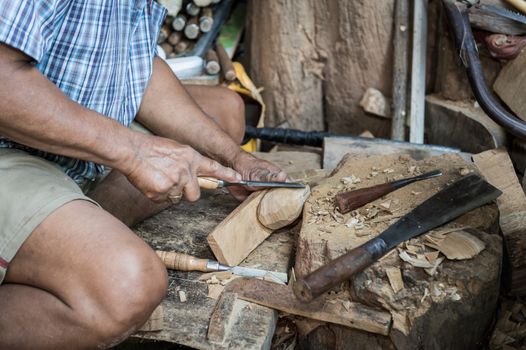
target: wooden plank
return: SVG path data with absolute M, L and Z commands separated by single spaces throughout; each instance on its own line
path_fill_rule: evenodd
M 424 145 L 379 139 L 362 139 L 339 137 L 329 137 L 324 139 L 323 169 L 334 169 L 346 153 L 352 153 L 358 155 L 390 155 L 388 154 L 408 155 L 415 159 L 422 159 L 426 157 L 444 154 L 445 153 L 458 153 L 459 149 L 429 145 Z
M 498 95 L 510 108 L 519 118 L 526 121 L 526 99 L 524 93 L 526 90 L 526 71 L 524 68 L 526 65 L 526 50 L 524 50 L 518 57 L 511 61 L 502 69 L 493 86 L 495 91 Z
M 427 14 L 428 0 L 414 0 L 413 14 L 412 45 L 412 61 L 410 107 L 410 133 L 409 137 L 411 143 L 424 144 L 425 105 L 426 73 L 426 55 L 427 33 Z
M 207 237 L 207 241 L 218 261 L 225 265 L 235 266 L 242 262 L 248 255 L 272 233 L 272 230 L 261 224 L 257 218 L 257 212 L 260 201 L 266 193 L 266 191 L 259 191 L 252 194 L 220 223 Z
M 507 152 L 502 149 L 497 149 L 484 152 L 473 156 L 474 161 L 480 171 L 489 182 L 504 193 L 497 199 L 497 203 L 500 213 L 499 220 L 504 239 L 506 249 L 508 254 L 509 266 L 509 286 L 511 294 L 523 296 L 526 295 L 526 197 L 515 172 L 512 162 Z
M 391 315 L 387 312 L 381 311 L 355 303 L 350 302 L 346 304 L 325 298 L 319 298 L 309 303 L 305 303 L 298 300 L 294 295 L 290 286 L 276 284 L 272 282 L 254 279 L 239 278 L 229 284 L 226 289 L 230 292 L 236 293 L 239 298 L 255 303 L 276 309 L 287 313 L 327 322 L 343 325 L 349 327 L 383 335 L 388 335 L 391 327 L 392 322 Z

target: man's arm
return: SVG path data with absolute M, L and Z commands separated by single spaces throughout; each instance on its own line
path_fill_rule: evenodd
M 187 199 L 194 200 L 200 196 L 196 175 L 205 175 L 229 178 L 232 182 L 239 178 L 239 174 L 230 169 L 223 167 L 216 162 L 202 156 L 189 147 L 165 138 L 145 135 L 132 131 L 113 120 L 81 106 L 68 98 L 37 70 L 26 55 L 8 46 L 0 44 L 0 134 L 22 144 L 48 152 L 108 165 L 121 171 L 140 190 L 152 200 L 166 200 L 169 194 L 178 195 L 183 191 Z
M 165 137 L 170 138 L 191 146 L 209 157 L 217 160 L 223 164 L 232 167 L 243 175 L 245 179 L 268 181 L 286 181 L 286 174 L 272 164 L 256 158 L 244 151 L 209 117 L 204 113 L 186 91 L 165 62 L 157 57 L 154 61 L 152 78 L 142 101 L 137 120 L 147 127 L 156 134 Z

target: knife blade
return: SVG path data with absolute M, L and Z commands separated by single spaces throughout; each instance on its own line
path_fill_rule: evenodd
M 235 183 L 222 180 L 210 177 L 198 177 L 199 187 L 206 189 L 214 189 L 226 187 L 231 186 L 244 186 L 257 187 L 280 188 L 305 188 L 305 185 L 301 183 L 291 182 L 268 182 L 256 181 L 242 180 Z
M 310 301 L 371 265 L 381 257 L 401 243 L 442 225 L 476 208 L 495 200 L 502 192 L 485 181 L 477 175 L 471 175 L 463 178 L 442 190 L 422 203 L 376 237 L 321 267 L 303 278 L 299 279 L 294 285 L 294 292 L 297 298 L 305 302 Z

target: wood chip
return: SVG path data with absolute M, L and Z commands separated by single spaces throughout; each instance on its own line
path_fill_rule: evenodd
M 179 290 L 178 293 L 179 298 L 181 303 L 185 303 L 187 300 L 186 294 L 185 291 Z
M 208 298 L 214 299 L 217 300 L 225 287 L 221 285 L 217 284 L 212 284 L 208 285 Z
M 438 251 L 429 252 L 425 252 L 424 254 L 426 258 L 430 263 L 434 264 L 434 263 L 437 259 L 440 253 L 440 251 L 436 250 Z
M 401 290 L 404 289 L 404 285 L 401 272 L 399 268 L 395 267 L 388 267 L 390 268 L 386 268 L 386 273 L 389 280 L 389 282 L 394 292 L 397 293 Z
M 474 236 L 465 231 L 456 231 L 443 236 L 442 238 L 432 234 L 425 237 L 425 244 L 440 251 L 450 260 L 461 260 L 470 259 L 479 254 L 485 247 L 485 243 Z
M 439 257 L 441 258 L 436 259 L 433 263 L 434 266 L 432 268 L 424 269 L 427 274 L 431 276 L 434 276 L 436 273 L 439 266 L 443 261 L 445 258 L 443 257 Z
M 380 203 L 379 206 L 383 208 L 384 209 L 385 209 L 389 210 L 391 206 L 391 201 L 385 201 L 387 202 Z
M 462 176 L 466 176 L 466 175 L 470 174 L 471 171 L 467 168 L 465 167 L 461 167 L 459 170 L 459 174 Z
M 348 311 L 349 311 L 352 305 L 350 301 L 348 300 L 346 300 L 342 302 L 343 307 Z

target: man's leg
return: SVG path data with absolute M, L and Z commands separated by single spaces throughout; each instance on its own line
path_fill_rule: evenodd
M 167 286 L 166 270 L 153 251 L 124 225 L 104 210 L 87 201 L 77 200 L 68 203 L 56 210 L 39 225 L 25 242 L 9 265 L 4 282 L 0 287 L 0 349 L 88 349 L 108 347 L 123 340 L 145 322 L 151 312 L 164 296 Z
M 157 213 L 171 204 L 165 203 L 155 203 L 150 200 L 128 182 L 122 174 L 116 171 L 112 171 L 109 176 L 92 191 L 87 195 L 99 203 L 102 207 L 127 225 L 131 226 Z M 244 104 L 240 96 L 231 90 L 223 87 L 195 86 L 185 86 L 190 94 L 203 110 L 223 128 L 236 142 L 241 143 L 244 135 L 245 125 L 245 115 Z

